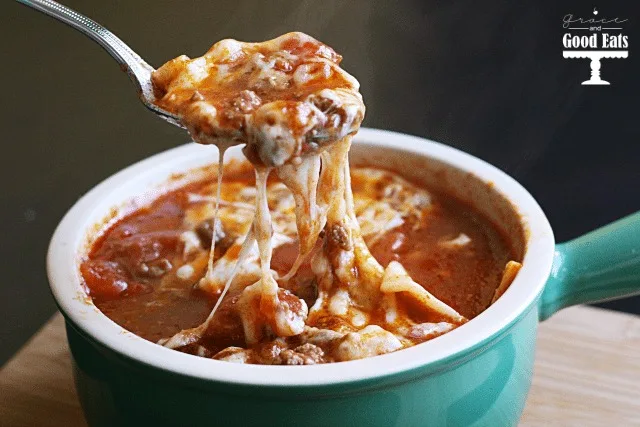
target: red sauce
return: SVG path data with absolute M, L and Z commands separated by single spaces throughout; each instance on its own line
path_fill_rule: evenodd
M 108 229 L 94 244 L 81 266 L 81 272 L 94 303 L 107 316 L 126 329 L 153 342 L 202 323 L 217 299 L 193 287 L 200 277 L 187 281 L 176 279 L 175 271 L 183 261 L 183 244 L 178 236 L 186 229 L 184 224 L 185 210 L 188 205 L 187 193 L 197 193 L 213 181 L 206 179 L 161 196 L 150 205 L 127 216 Z M 400 261 L 414 280 L 468 319 L 473 318 L 489 306 L 505 265 L 514 255 L 507 242 L 492 224 L 472 207 L 445 194 L 431 193 L 433 198 L 429 213 L 423 224 L 407 223 L 388 232 L 370 246 L 372 254 L 384 267 L 392 260 Z M 216 314 L 214 326 L 200 344 L 213 354 L 231 345 L 244 346 L 242 327 L 232 308 L 239 295 L 229 294 Z M 312 306 L 315 297 L 304 284 L 313 279 L 309 265 L 305 265 L 288 285 L 289 289 Z M 285 274 L 297 255 L 297 244 L 293 243 L 275 248 L 271 268 Z M 440 243 L 457 237 L 462 232 L 472 241 L 456 250 L 444 250 Z M 225 182 L 238 182 L 248 186 L 255 185 L 249 175 L 242 171 L 225 175 Z M 412 309 L 411 301 L 401 301 L 417 321 L 437 321 L 416 307 Z M 356 196 L 360 188 L 355 180 L 353 190 Z M 194 352 L 192 347 L 183 351 Z

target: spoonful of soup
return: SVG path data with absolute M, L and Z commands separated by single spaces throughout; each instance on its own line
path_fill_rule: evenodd
M 216 43 L 201 57 L 191 59 L 184 55 L 171 60 L 152 73 L 152 80 L 157 98 L 156 105 L 180 118 L 196 142 L 216 145 L 222 150 L 231 145 L 246 144 L 244 153 L 252 163 L 269 167 L 278 167 L 291 160 L 311 152 L 316 152 L 357 131 L 364 116 L 364 107 L 357 80 L 339 67 L 342 57 L 326 45 L 303 33 L 292 32 L 271 40 L 259 43 L 246 43 L 228 39 Z

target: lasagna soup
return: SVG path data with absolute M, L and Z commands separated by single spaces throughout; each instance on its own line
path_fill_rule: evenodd
M 218 146 L 219 160 L 207 179 L 189 183 L 162 196 L 113 224 L 93 245 L 80 270 L 94 304 L 112 320 L 141 337 L 176 350 L 208 358 L 240 363 L 298 365 L 346 361 L 384 354 L 421 343 L 453 330 L 482 312 L 503 293 L 521 268 L 508 244 L 492 224 L 471 207 L 444 194 L 435 193 L 393 171 L 370 166 L 349 167 L 348 154 L 352 138 L 360 126 L 365 110 L 356 80 L 339 67 L 341 57 L 330 48 L 303 33 L 291 33 L 263 43 L 244 43 L 228 39 L 215 44 L 203 57 L 192 59 L 182 55 L 154 71 L 153 79 L 159 106 L 180 118 L 196 142 Z M 226 148 L 243 143 L 247 161 L 223 163 Z

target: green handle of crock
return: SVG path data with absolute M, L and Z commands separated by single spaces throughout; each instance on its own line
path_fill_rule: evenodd
M 544 320 L 563 308 L 577 304 L 599 302 L 640 294 L 640 212 L 631 215 L 570 241 L 557 245 L 551 272 L 540 300 L 540 319 Z

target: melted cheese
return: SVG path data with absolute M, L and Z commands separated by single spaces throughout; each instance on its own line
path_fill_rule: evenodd
M 341 57 L 329 47 L 302 33 L 289 33 L 275 39 L 260 43 L 245 43 L 234 40 L 224 40 L 215 44 L 204 56 L 194 59 L 182 56 L 168 62 L 153 73 L 152 78 L 159 99 L 157 104 L 164 109 L 179 115 L 197 142 L 217 145 L 223 150 L 231 145 L 246 144 L 245 151 L 253 163 L 259 162 L 267 166 L 281 166 L 289 160 L 356 132 L 364 116 L 364 107 L 357 80 L 339 67 Z
M 372 256 L 363 238 L 369 234 L 374 239 L 408 221 L 420 222 L 427 213 L 431 198 L 427 193 L 393 174 L 373 169 L 355 170 L 354 177 L 365 189 L 362 197 L 354 200 L 348 156 L 351 141 L 364 116 L 364 108 L 357 81 L 337 66 L 342 58 L 330 48 L 302 33 L 291 33 L 263 43 L 243 43 L 233 40 L 224 40 L 214 45 L 203 57 L 192 60 L 183 56 L 170 61 L 154 73 L 153 80 L 160 97 L 159 106 L 179 115 L 197 143 L 218 145 L 219 151 L 218 183 L 215 188 L 214 207 L 204 204 L 188 213 L 186 220 L 195 223 L 204 215 L 243 234 L 214 264 L 215 237 L 212 241 L 207 272 L 198 285 L 203 290 L 220 296 L 205 323 L 160 342 L 173 349 L 194 343 L 204 336 L 219 306 L 232 286 L 241 286 L 236 309 L 242 325 L 247 346 L 255 346 L 274 336 L 280 339 L 293 336 L 312 346 L 323 340 L 332 342 L 334 360 L 350 360 L 382 354 L 410 345 L 410 341 L 395 335 L 433 334 L 447 327 L 438 324 L 430 329 L 411 321 L 396 300 L 396 294 L 405 293 L 425 308 L 446 317 L 454 327 L 466 320 L 412 280 L 400 264 L 393 262 L 385 269 Z M 223 191 L 222 165 L 225 148 L 238 143 L 245 144 L 244 153 L 256 169 L 256 191 Z M 288 282 L 309 258 L 318 286 L 318 296 L 310 310 L 304 300 L 278 285 Z M 299 253 L 290 271 L 280 279 L 270 268 L 273 248 L 296 238 L 299 243 Z M 253 358 L 251 349 L 228 348 L 217 355 L 219 359 L 244 363 Z M 328 316 L 341 324 L 336 330 L 309 328 L 322 323 Z M 267 186 L 267 178 L 274 171 L 282 183 Z M 371 324 L 372 313 L 385 313 L 379 324 Z M 185 251 L 195 250 L 192 245 L 186 248 L 192 236 L 184 235 Z M 180 273 L 187 278 L 189 270 Z

